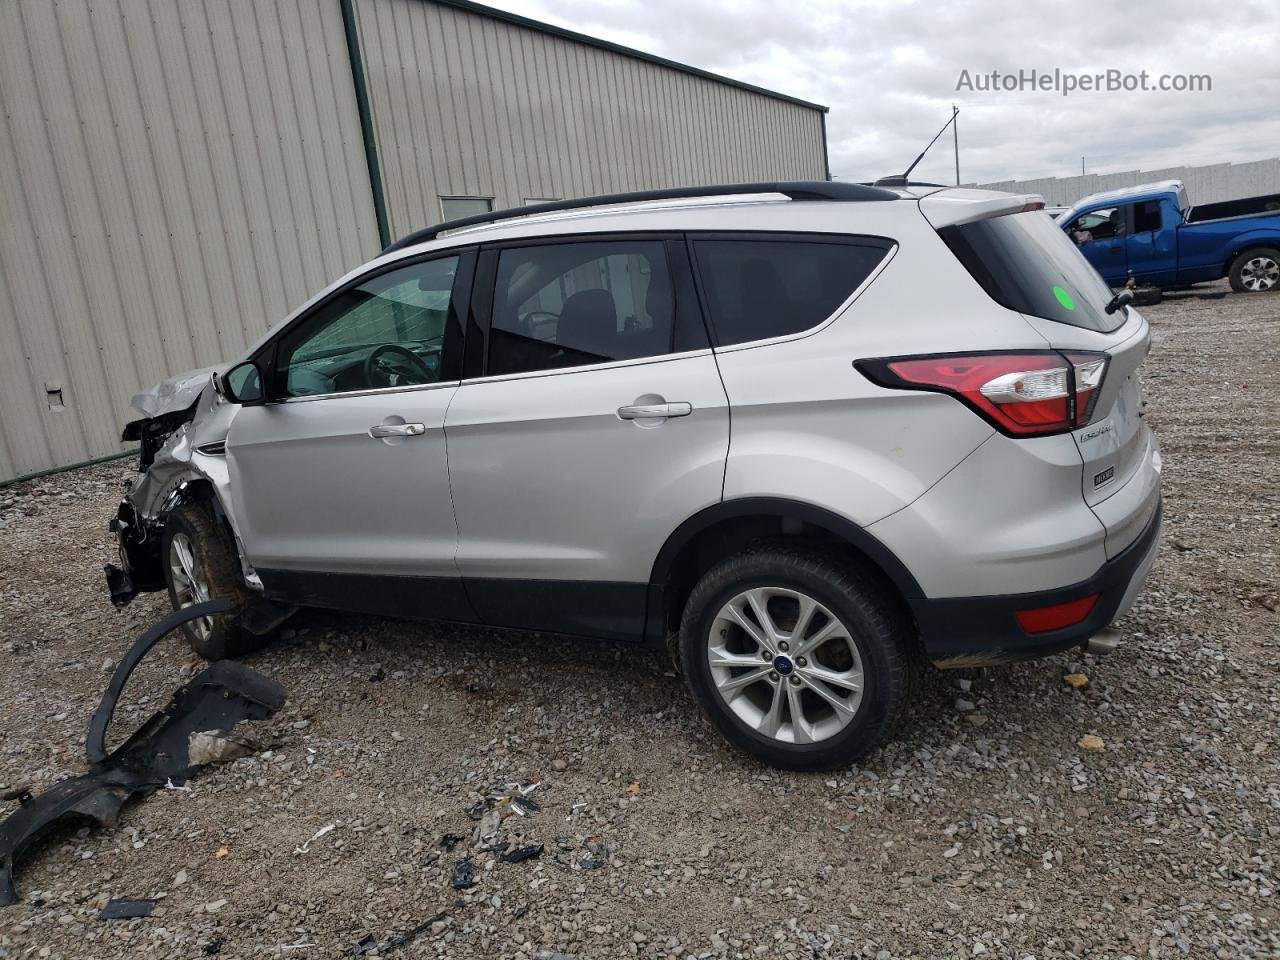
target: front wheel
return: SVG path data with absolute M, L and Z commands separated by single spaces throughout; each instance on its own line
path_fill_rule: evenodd
M 837 558 L 775 548 L 752 551 L 729 559 L 712 568 L 695 587 L 684 610 L 680 633 L 681 660 L 687 681 L 701 707 L 727 739 L 771 765 L 787 769 L 820 770 L 846 765 L 866 755 L 882 741 L 902 712 L 907 699 L 906 627 L 879 586 Z
M 230 534 L 204 504 L 189 503 L 176 508 L 167 517 L 162 543 L 162 553 L 165 577 L 172 608 L 179 610 L 210 599 L 227 599 L 233 602 L 232 612 L 216 617 L 206 617 L 187 622 L 181 628 L 195 653 L 209 662 L 241 656 L 262 645 L 263 640 L 237 626 L 234 621 L 235 615 L 247 605 L 251 597 L 240 576 L 238 556 Z
M 1258 247 L 1244 251 L 1235 258 L 1229 270 L 1229 279 L 1232 289 L 1237 292 L 1269 292 L 1280 289 L 1280 250 L 1267 247 Z

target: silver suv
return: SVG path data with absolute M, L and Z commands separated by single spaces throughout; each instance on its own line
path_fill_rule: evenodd
M 189 640 L 208 659 L 243 653 L 299 605 L 644 642 L 672 650 L 697 701 L 728 739 L 775 766 L 814 769 L 847 763 L 871 751 L 902 712 L 913 658 L 950 668 L 1002 663 L 1086 644 L 1131 606 L 1155 556 L 1160 526 L 1160 453 L 1141 417 L 1137 371 L 1151 344 L 1147 322 L 1109 289 L 1032 197 L 960 189 L 884 188 L 835 183 L 778 183 L 665 191 L 562 202 L 453 221 L 407 237 L 316 296 L 254 345 L 237 365 L 174 379 L 134 398 L 143 414 L 124 434 L 141 444 L 141 470 L 116 518 L 123 565 L 107 568 L 114 601 L 122 605 L 138 591 L 167 589 L 175 608 L 214 596 L 232 599 L 240 614 L 192 622 Z

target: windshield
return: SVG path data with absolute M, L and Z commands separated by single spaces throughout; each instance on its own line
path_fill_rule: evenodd
M 1118 328 L 1124 321 L 1123 310 L 1109 315 L 1104 311 L 1113 293 L 1064 232 L 1051 218 L 1039 211 L 1029 211 L 940 228 L 939 235 L 993 301 L 1018 312 L 1106 333 Z

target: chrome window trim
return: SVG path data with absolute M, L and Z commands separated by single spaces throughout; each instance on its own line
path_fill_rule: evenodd
M 462 380 L 460 385 L 464 386 L 468 385 L 538 378 L 653 364 L 713 355 L 710 347 L 704 347 L 696 350 L 657 354 L 651 356 L 583 365 L 563 367 L 552 369 L 484 376 Z
M 358 390 L 303 396 L 288 397 L 262 404 L 266 406 L 340 398 L 389 395 L 446 388 L 459 386 L 462 381 L 455 380 L 426 384 L 420 384 Z

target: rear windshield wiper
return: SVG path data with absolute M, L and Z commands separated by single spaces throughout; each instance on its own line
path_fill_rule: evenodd
M 1115 295 L 1104 308 L 1107 315 L 1113 314 L 1123 306 L 1128 314 L 1127 306 L 1134 298 L 1134 292 L 1130 288 L 1125 288 Z

